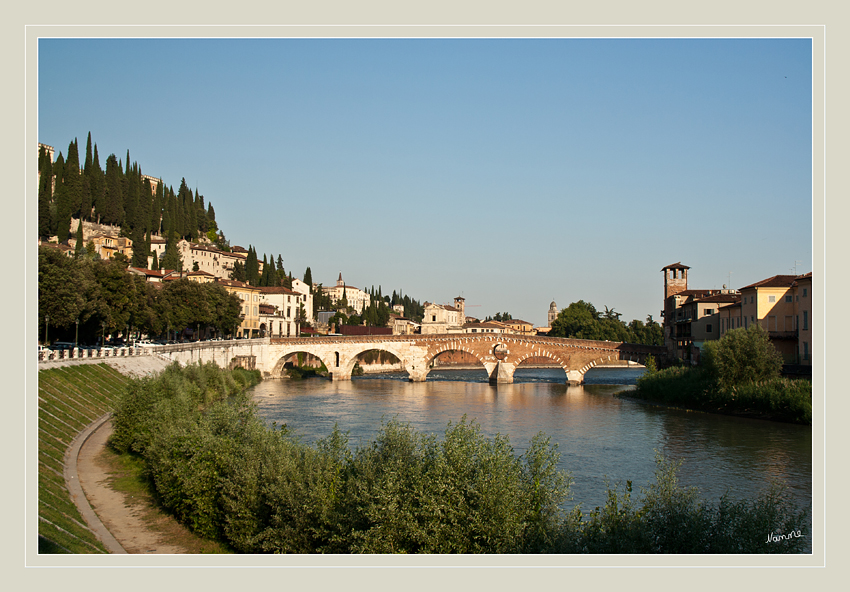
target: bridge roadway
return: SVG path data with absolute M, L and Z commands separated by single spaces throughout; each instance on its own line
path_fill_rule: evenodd
M 399 359 L 412 382 L 425 381 L 435 356 L 447 351 L 463 351 L 476 357 L 486 370 L 492 383 L 512 383 L 515 368 L 531 357 L 548 358 L 563 368 L 567 384 L 582 384 L 586 372 L 596 365 L 609 360 L 628 360 L 643 364 L 649 354 L 660 360 L 668 355 L 664 347 L 615 342 L 501 334 L 429 334 L 425 335 L 332 336 L 286 338 L 268 338 L 199 342 L 156 347 L 156 354 L 182 364 L 213 361 L 224 367 L 240 366 L 260 370 L 267 379 L 283 377 L 285 363 L 292 360 L 293 355 L 302 352 L 318 357 L 327 368 L 332 380 L 350 380 L 352 371 L 361 354 L 373 350 L 389 352 Z

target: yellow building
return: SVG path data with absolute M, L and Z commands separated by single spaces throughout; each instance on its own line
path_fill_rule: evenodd
M 217 283 L 222 286 L 230 293 L 236 294 L 242 301 L 242 322 L 237 331 L 237 338 L 243 338 L 258 337 L 260 330 L 260 289 L 238 281 L 217 279 Z
M 795 304 L 797 305 L 798 347 L 798 363 L 804 365 L 812 365 L 812 348 L 813 344 L 812 333 L 812 320 L 813 308 L 812 285 L 812 272 L 797 277 L 795 289 Z
M 794 275 L 777 275 L 741 288 L 741 318 L 744 328 L 756 323 L 768 332 L 771 341 L 782 356 L 786 364 L 802 363 L 811 365 L 811 273 L 800 276 Z
M 523 335 L 534 335 L 535 331 L 532 323 L 517 319 L 511 319 L 506 321 L 502 321 L 507 327 L 515 333 Z
M 215 281 L 215 276 L 209 273 L 202 271 L 193 271 L 188 273 L 186 277 L 191 281 L 199 283 L 210 283 Z
M 108 235 L 99 235 L 91 238 L 87 241 L 93 243 L 95 248 L 95 253 L 105 260 L 111 259 L 118 253 L 125 255 L 128 259 L 132 259 L 133 252 L 132 247 L 132 240 L 126 237 L 116 237 Z

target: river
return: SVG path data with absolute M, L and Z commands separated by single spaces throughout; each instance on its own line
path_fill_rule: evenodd
M 702 497 L 715 503 L 727 490 L 733 499 L 752 499 L 773 480 L 785 484 L 799 506 L 812 511 L 812 427 L 663 408 L 613 396 L 617 392 L 632 388 L 643 368 L 595 368 L 588 372 L 583 386 L 566 386 L 562 369 L 518 368 L 512 384 L 490 385 L 483 370 L 432 369 L 426 382 L 408 383 L 406 373 L 376 374 L 335 382 L 322 379 L 264 381 L 252 391 L 260 415 L 268 423 L 285 424 L 309 444 L 329 434 L 335 424 L 348 433 L 352 448 L 373 439 L 382 421 L 396 418 L 424 432 L 442 435 L 449 421 L 456 422 L 464 416 L 477 422 L 485 435 L 507 434 L 517 454 L 522 453 L 533 435 L 543 431 L 559 446 L 561 470 L 569 471 L 573 479 L 571 507 L 578 503 L 585 512 L 605 503 L 606 479 L 613 483 L 632 480 L 635 492 L 654 480 L 656 450 L 671 460 L 682 461 L 679 477 L 681 485 L 698 487 Z

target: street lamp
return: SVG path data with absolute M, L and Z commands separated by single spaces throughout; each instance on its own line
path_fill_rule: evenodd
M 75 349 L 78 349 L 78 336 L 79 322 L 79 318 L 77 318 L 75 322 L 76 326 L 75 337 Z
M 48 345 L 48 334 L 49 316 L 45 314 L 45 335 L 44 344 L 46 348 Z
M 106 344 L 105 343 L 105 328 L 106 322 L 102 320 L 102 333 L 101 348 L 104 348 Z

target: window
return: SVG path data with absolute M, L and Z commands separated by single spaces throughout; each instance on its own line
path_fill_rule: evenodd
M 706 331 L 707 333 L 711 333 L 712 331 L 712 324 L 707 324 L 706 327 Z
M 803 342 L 804 350 L 803 360 L 809 360 L 809 346 L 808 342 Z
M 808 330 L 808 311 L 803 311 L 803 330 L 806 331 Z
M 754 296 L 751 296 L 750 301 L 751 304 L 754 303 Z
M 712 309 L 705 309 L 704 311 L 704 315 L 710 315 L 714 314 L 714 310 Z
M 768 298 L 768 302 L 771 303 L 775 303 L 776 301 L 776 296 L 774 295 L 770 295 Z
M 788 303 L 792 302 L 792 300 L 793 300 L 791 295 L 786 295 L 785 298 L 785 302 Z
M 807 288 L 803 288 L 803 296 L 804 298 L 807 297 Z

